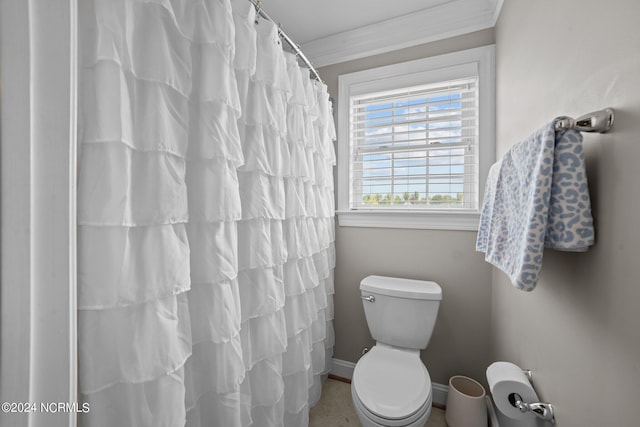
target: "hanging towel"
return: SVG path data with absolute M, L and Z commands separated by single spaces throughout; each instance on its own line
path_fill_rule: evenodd
M 477 239 L 476 250 L 485 253 L 485 260 L 505 272 L 515 287 L 529 292 L 535 288 L 542 263 L 544 247 L 566 251 L 586 251 L 594 242 L 593 223 L 586 175 L 581 133 L 572 129 L 555 131 L 557 118 L 525 140 L 514 145 L 490 170 L 487 180 Z

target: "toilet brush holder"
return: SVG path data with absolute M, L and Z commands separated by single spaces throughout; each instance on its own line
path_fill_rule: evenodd
M 446 423 L 450 427 L 487 427 L 488 423 L 487 416 L 487 411 L 485 398 L 486 394 L 484 387 L 476 381 L 466 376 L 452 376 L 449 381 L 449 389 L 447 397 L 445 416 Z

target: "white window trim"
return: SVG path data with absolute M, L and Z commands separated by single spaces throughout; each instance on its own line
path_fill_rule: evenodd
M 340 226 L 456 230 L 477 230 L 486 179 L 489 170 L 495 159 L 495 45 L 491 45 L 360 71 L 339 76 L 338 129 L 337 153 L 338 157 L 337 174 L 337 215 Z M 413 211 L 379 210 L 352 210 L 349 206 L 350 167 L 349 156 L 349 98 L 365 88 L 369 90 L 384 90 L 397 86 L 399 81 L 410 86 L 410 80 L 418 75 L 428 73 L 440 74 L 439 69 L 459 66 L 475 62 L 478 68 L 479 112 L 479 184 L 478 193 L 480 204 L 477 212 L 446 210 Z

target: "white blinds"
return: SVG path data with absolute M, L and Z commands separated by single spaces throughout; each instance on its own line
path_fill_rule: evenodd
M 350 97 L 350 145 L 351 153 L 350 176 L 351 180 L 350 209 L 439 209 L 476 210 L 478 203 L 478 103 L 477 75 L 466 78 Z

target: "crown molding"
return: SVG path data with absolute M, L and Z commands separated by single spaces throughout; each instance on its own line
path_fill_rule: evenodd
M 301 48 L 316 68 L 370 56 L 456 36 L 493 27 L 498 17 L 503 0 L 451 0 L 445 3 L 413 13 L 394 18 L 352 30 L 317 39 L 303 44 Z

